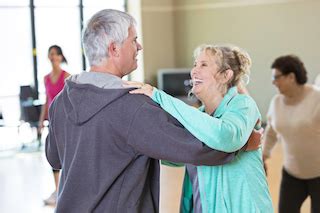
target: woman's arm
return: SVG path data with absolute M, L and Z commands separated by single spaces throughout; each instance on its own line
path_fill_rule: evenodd
M 159 104 L 166 111 L 177 119 L 181 123 L 196 137 L 210 147 L 217 150 L 228 152 L 234 152 L 244 146 L 252 131 L 258 118 L 257 114 L 250 106 L 248 99 L 237 101 L 233 103 L 229 110 L 224 113 L 221 118 L 215 118 L 192 107 L 186 104 L 180 100 L 171 96 L 160 90 L 154 89 L 153 92 L 152 99 Z
M 129 92 L 133 94 L 144 94 L 150 97 L 162 107 L 166 111 L 178 120 L 189 131 L 196 137 L 210 147 L 217 150 L 227 152 L 233 152 L 238 150 L 244 146 L 252 130 L 256 123 L 259 116 L 259 113 L 252 109 L 252 105 L 255 106 L 254 102 L 250 102 L 248 98 L 234 103 L 230 110 L 223 114 L 221 118 L 215 118 L 194 108 L 175 98 L 147 84 L 143 84 L 138 82 L 129 83 L 129 85 L 140 88 Z
M 70 75 L 69 73 L 65 71 L 64 75 L 64 79 L 68 78 Z
M 269 121 L 268 123 L 265 132 L 262 142 L 263 148 L 263 156 L 265 160 L 271 156 L 271 152 L 277 141 L 277 135 L 273 128 L 272 127 Z
M 276 105 L 279 96 L 275 96 L 271 101 L 269 107 L 267 115 L 267 125 L 265 133 L 263 136 L 262 142 L 263 148 L 262 147 L 263 153 L 263 158 L 266 159 L 270 157 L 271 153 L 271 152 L 277 141 L 277 134 L 272 125 L 273 122 L 275 118 L 275 111 L 277 108 L 277 103 Z
M 272 127 L 270 123 L 270 119 L 268 119 L 268 122 L 265 133 L 263 137 L 262 147 L 263 153 L 263 160 L 264 168 L 267 175 L 268 173 L 268 167 L 266 161 L 271 156 L 271 152 L 277 141 L 277 135 L 273 128 Z
M 44 126 L 44 124 L 43 124 L 45 119 L 48 114 L 48 99 L 46 95 L 46 100 L 44 104 L 42 105 L 39 119 L 38 128 L 38 133 L 42 133 L 41 132 Z

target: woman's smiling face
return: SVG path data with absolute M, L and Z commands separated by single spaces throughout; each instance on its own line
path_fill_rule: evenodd
M 212 55 L 213 54 L 208 51 L 204 50 L 199 54 L 195 60 L 193 69 L 191 71 L 191 76 L 193 84 L 192 92 L 201 100 L 201 97 L 205 97 L 209 95 L 218 91 L 218 82 L 216 77 L 218 73 L 219 68 L 216 62 L 216 56 Z

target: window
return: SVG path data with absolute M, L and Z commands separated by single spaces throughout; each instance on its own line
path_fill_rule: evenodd
M 48 48 L 52 45 L 57 45 L 61 47 L 66 58 L 68 62 L 68 64 L 61 67 L 71 74 L 79 73 L 82 69 L 81 37 L 80 26 L 80 22 L 79 9 L 76 7 L 55 8 L 41 7 L 35 9 L 35 24 L 36 34 L 37 56 L 38 71 L 39 93 L 45 93 L 43 77 L 51 71 L 51 65 L 48 59 Z
M 106 0 L 103 1 L 99 0 L 85 0 L 83 1 L 84 11 L 84 27 L 89 18 L 97 12 L 103 9 L 115 9 L 119 10 L 124 11 L 125 9 L 124 1 Z
M 0 81 L 0 109 L 2 112 L 6 123 L 12 121 L 18 121 L 20 116 L 19 95 L 21 85 L 35 85 L 32 44 L 31 15 L 30 10 L 30 0 L 0 0 L 0 26 L 3 31 L 0 35 L 0 44 L 3 50 L 0 54 L 1 58 Z M 43 81 L 44 75 L 50 72 L 51 66 L 47 57 L 49 45 L 50 46 L 55 44 L 61 46 L 69 65 L 62 67 L 71 74 L 79 73 L 82 69 L 82 56 L 81 43 L 80 20 L 80 13 L 79 0 L 57 0 L 53 1 L 45 0 L 34 0 L 35 10 L 35 29 L 38 82 L 40 96 L 44 102 L 44 85 Z M 110 8 L 124 11 L 125 0 L 115 0 L 83 0 L 84 12 L 84 23 L 96 12 L 104 8 Z
M 19 119 L 20 112 L 19 111 L 19 103 L 18 96 L 20 88 L 20 85 L 33 84 L 32 48 L 30 26 L 30 13 L 28 7 L 9 7 L 11 8 L 0 7 L 0 27 L 3 29 L 1 34 L 0 45 L 3 51 L 0 51 L 1 63 L 0 76 L 1 74 L 0 83 L 0 107 L 3 113 L 4 119 L 9 122 Z
M 0 0 L 0 7 L 9 7 L 24 6 L 29 6 L 30 0 Z

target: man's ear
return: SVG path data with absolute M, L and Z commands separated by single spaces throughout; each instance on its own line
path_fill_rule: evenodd
M 115 42 L 111 42 L 108 47 L 108 53 L 109 57 L 119 57 L 120 48 L 119 47 Z

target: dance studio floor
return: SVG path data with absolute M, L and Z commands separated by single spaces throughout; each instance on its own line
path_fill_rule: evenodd
M 43 199 L 50 195 L 54 188 L 54 183 L 50 167 L 46 161 L 43 151 L 37 151 L 39 152 L 10 154 L 0 157 L 0 213 L 54 213 L 54 207 L 43 206 Z M 176 168 L 162 167 L 161 180 L 160 212 L 165 213 L 174 213 L 178 212 L 181 187 L 184 169 L 182 168 Z M 282 158 L 281 153 L 281 146 L 276 146 L 273 158 L 269 161 L 269 175 L 268 179 L 275 208 L 276 207 L 278 198 L 278 188 L 279 184 Z M 309 199 L 303 204 L 302 212 L 307 213 L 310 206 Z

